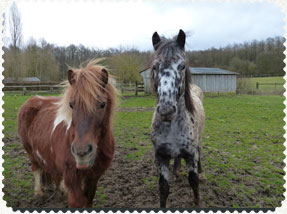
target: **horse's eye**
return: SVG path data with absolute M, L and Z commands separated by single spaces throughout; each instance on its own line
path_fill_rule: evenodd
M 73 105 L 70 101 L 69 105 L 71 109 L 73 109 Z
M 182 68 L 183 71 L 185 69 L 185 65 L 183 65 Z
M 100 108 L 104 109 L 102 108 L 104 108 L 106 103 L 104 102 L 103 101 L 100 105 Z

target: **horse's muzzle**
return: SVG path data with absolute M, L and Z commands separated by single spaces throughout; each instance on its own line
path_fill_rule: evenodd
M 162 105 L 164 106 L 159 105 L 158 107 L 157 105 L 157 112 L 160 116 L 163 121 L 167 122 L 172 120 L 176 111 L 176 106 L 174 105 Z

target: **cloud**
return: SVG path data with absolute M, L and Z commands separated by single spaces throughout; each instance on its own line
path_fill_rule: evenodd
M 81 44 L 106 49 L 106 48 L 124 46 L 134 47 L 144 50 L 152 50 L 151 37 L 154 31 L 169 37 L 177 34 L 180 28 L 192 34 L 187 41 L 187 49 L 197 50 L 223 46 L 234 43 L 276 36 L 283 36 L 284 17 L 280 8 L 273 3 L 252 3 L 248 2 L 244 3 L 216 3 L 198 2 L 194 3 L 190 2 L 186 3 L 182 2 L 152 2 L 148 1 L 132 2 L 98 2 L 22 2 L 18 4 L 19 9 L 22 15 L 23 29 L 24 39 L 27 41 L 31 36 L 37 39 L 43 38 L 50 43 L 54 43 L 58 45 Z

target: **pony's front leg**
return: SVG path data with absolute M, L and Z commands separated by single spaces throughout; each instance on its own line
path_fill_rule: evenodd
M 97 181 L 99 180 L 96 180 L 88 179 L 86 183 L 85 195 L 87 198 L 87 202 L 86 207 L 88 208 L 92 208 L 93 206 L 93 201 L 97 188 Z
M 159 182 L 160 200 L 160 206 L 161 208 L 165 208 L 166 206 L 166 201 L 168 197 L 169 193 L 169 186 L 168 182 L 169 170 L 169 164 L 170 158 L 165 156 L 161 152 L 157 151 L 156 152 L 155 157 L 155 161 L 159 174 Z
M 72 189 L 74 190 L 69 190 L 68 197 L 68 203 L 70 208 L 85 208 L 87 203 L 87 199 L 84 195 L 82 191 L 78 189 Z
M 33 172 L 35 184 L 34 189 L 34 196 L 38 197 L 39 195 L 40 197 L 44 195 L 43 190 L 42 192 L 42 187 L 41 183 L 42 184 L 41 180 L 42 176 L 42 170 L 39 168 L 33 171 Z
M 199 184 L 199 180 L 198 167 L 199 154 L 198 151 L 196 151 L 192 154 L 187 154 L 187 156 L 185 158 L 188 170 L 189 175 L 188 176 L 188 180 L 190 185 L 193 190 L 195 201 L 196 206 L 199 206 L 200 204 Z

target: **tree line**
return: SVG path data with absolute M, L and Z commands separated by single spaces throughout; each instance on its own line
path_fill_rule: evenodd
M 147 51 L 143 52 L 133 48 L 112 48 L 104 50 L 77 45 L 72 44 L 66 47 L 50 44 L 43 39 L 37 41 L 32 38 L 25 44 L 23 44 L 22 37 L 22 31 L 21 16 L 14 1 L 11 7 L 9 20 L 10 34 L 9 40 L 4 38 L 5 43 L 4 50 L 4 77 L 13 77 L 16 81 L 20 77 L 38 77 L 43 82 L 58 82 L 66 79 L 66 73 L 69 67 L 78 67 L 87 60 L 102 57 L 106 59 L 102 62 L 119 81 L 130 82 L 141 81 L 140 71 L 148 67 L 152 51 Z M 283 43 L 285 41 L 283 37 L 275 37 L 260 41 L 245 42 L 240 44 L 235 44 L 220 48 L 213 48 L 201 51 L 187 51 L 186 55 L 191 67 L 216 67 L 236 72 L 243 76 L 261 76 L 268 75 L 273 76 L 284 75 L 284 65 L 283 61 L 284 57 L 283 51 L 285 50 Z M 4 29 L 6 20 L 4 16 Z
M 190 65 L 194 67 L 216 67 L 233 71 L 238 73 L 242 76 L 281 76 L 285 74 L 283 69 L 285 65 L 283 61 L 285 57 L 283 53 L 285 49 L 283 44 L 285 41 L 284 37 L 275 37 L 260 41 L 254 40 L 251 42 L 246 42 L 239 44 L 229 45 L 225 47 L 216 49 L 217 48 L 212 48 L 207 50 L 201 51 L 196 51 L 188 52 L 187 56 L 190 62 Z

